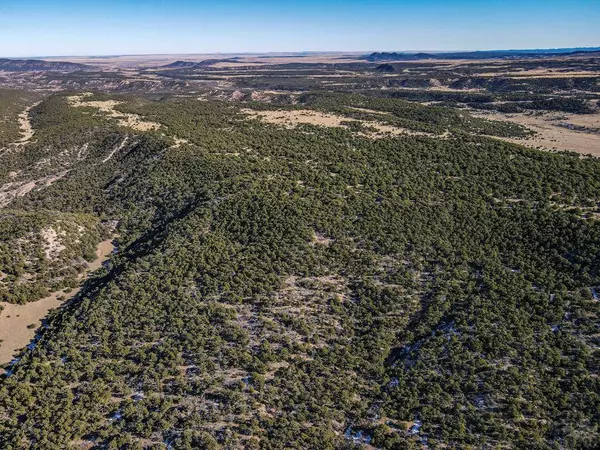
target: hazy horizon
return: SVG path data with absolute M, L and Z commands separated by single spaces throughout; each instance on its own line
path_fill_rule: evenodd
M 424 49 L 407 51 L 460 51 L 589 47 L 600 44 L 600 3 L 589 0 L 573 0 L 568 6 L 557 0 L 488 1 L 464 0 L 451 1 L 437 0 L 415 1 L 374 0 L 370 2 L 331 0 L 293 0 L 284 4 L 270 0 L 258 3 L 245 0 L 233 0 L 219 4 L 188 0 L 122 0 L 91 0 L 84 3 L 73 0 L 4 0 L 0 6 L 0 55 L 7 57 L 33 57 L 165 54 L 210 54 L 401 51 L 405 49 Z
M 538 50 L 542 51 L 587 50 L 595 51 L 600 50 L 600 46 L 589 45 L 591 46 L 566 47 L 544 48 L 500 48 L 476 49 L 451 49 L 447 50 L 431 49 L 379 49 L 357 50 L 333 50 L 313 51 L 309 50 L 303 51 L 276 51 L 254 52 L 250 51 L 242 52 L 207 52 L 185 53 L 178 52 L 162 53 L 125 53 L 103 54 L 79 54 L 31 55 L 7 56 L 0 54 L 0 58 L 5 57 L 11 59 L 25 58 L 23 59 L 42 58 L 52 59 L 59 58 L 108 58 L 144 56 L 181 56 L 214 55 L 232 56 L 241 55 L 284 55 L 339 54 L 366 54 L 377 52 L 418 53 L 438 53 L 471 52 L 504 51 L 528 51 Z

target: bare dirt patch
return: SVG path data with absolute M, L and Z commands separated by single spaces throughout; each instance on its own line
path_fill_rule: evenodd
M 117 120 L 120 126 L 132 128 L 137 131 L 147 131 L 156 130 L 161 127 L 159 123 L 147 121 L 141 116 L 136 114 L 120 112 L 114 108 L 123 103 L 115 100 L 97 101 L 86 101 L 85 99 L 92 94 L 87 93 L 80 95 L 68 97 L 69 104 L 73 107 L 90 107 L 98 109 L 101 112 Z
M 506 138 L 500 138 L 506 141 L 523 145 L 530 147 L 548 150 L 562 150 L 571 151 L 586 155 L 600 156 L 600 133 L 577 131 L 564 125 L 569 123 L 580 126 L 595 127 L 600 126 L 600 114 L 580 115 L 558 114 L 548 113 L 539 115 L 517 114 L 509 114 L 472 112 L 473 115 L 483 117 L 492 120 L 506 121 L 523 125 L 538 133 L 526 139 Z
M 244 109 L 243 112 L 254 118 L 258 118 L 266 122 L 283 126 L 286 128 L 292 129 L 301 124 L 307 124 L 326 127 L 330 127 L 349 128 L 343 123 L 352 121 L 352 119 L 345 117 L 313 110 L 288 110 L 266 111 L 257 111 L 249 109 Z M 373 128 L 377 131 L 369 133 L 357 133 L 361 135 L 373 138 L 380 138 L 392 135 L 415 134 L 409 130 L 388 125 L 373 121 L 361 121 L 363 125 Z
M 14 199 L 23 196 L 37 188 L 40 189 L 50 186 L 56 181 L 64 177 L 68 172 L 67 170 L 38 179 L 29 181 L 14 182 L 10 182 L 0 186 L 0 209 L 5 207 Z
M 565 124 L 572 124 L 576 126 L 585 127 L 591 129 L 600 130 L 600 113 L 593 114 L 578 114 L 580 115 L 572 114 L 563 114 L 555 118 L 554 122 Z
M 0 188 L 0 208 L 3 208 L 16 198 L 21 197 L 25 195 L 29 192 L 34 189 L 36 185 L 36 181 L 28 181 L 30 182 L 12 183 L 7 183 Z
M 112 240 L 107 240 L 99 243 L 96 249 L 97 260 L 88 263 L 88 270 L 91 272 L 98 270 L 108 259 L 112 253 L 114 251 L 115 247 Z
M 42 230 L 41 235 L 45 242 L 44 250 L 46 258 L 50 260 L 54 260 L 57 259 L 61 252 L 67 248 L 62 244 L 62 243 L 58 232 L 53 228 L 49 228 Z
M 20 127 L 21 137 L 17 144 L 23 145 L 29 142 L 33 138 L 35 131 L 32 126 L 30 119 L 30 111 L 42 102 L 38 102 L 26 108 L 18 117 Z
M 183 145 L 185 145 L 189 144 L 189 141 L 187 139 L 181 138 L 174 136 L 173 138 L 175 143 L 169 148 L 179 148 Z
M 365 108 L 359 107 L 348 107 L 353 110 L 354 110 L 371 114 L 379 114 L 383 115 L 387 114 L 386 112 L 382 111 Z
M 64 295 L 62 291 L 59 291 L 37 301 L 23 305 L 18 305 L 0 302 L 0 306 L 4 308 L 0 313 L 0 349 L 0 364 L 2 364 L 10 362 L 15 351 L 27 345 L 35 337 L 35 329 L 40 326 L 40 321 L 48 315 L 49 311 L 60 306 L 63 301 L 58 299 L 59 295 Z M 28 325 L 34 324 L 36 328 L 28 328 Z
M 0 307 L 4 308 L 0 312 L 0 357 L 0 365 L 11 361 L 15 352 L 31 342 L 41 322 L 51 310 L 60 307 L 63 303 L 76 295 L 80 291 L 79 287 L 67 294 L 62 291 L 55 292 L 40 300 L 22 305 L 17 305 L 4 302 L 0 302 Z M 98 244 L 96 252 L 98 259 L 88 264 L 88 274 L 101 267 L 113 251 L 114 247 L 112 240 L 107 240 Z M 29 328 L 30 324 L 36 326 Z M 0 368 L 0 373 L 5 372 Z
M 312 246 L 319 245 L 327 247 L 331 245 L 334 241 L 334 239 L 324 235 L 315 231 L 313 234 L 312 238 L 311 243 Z

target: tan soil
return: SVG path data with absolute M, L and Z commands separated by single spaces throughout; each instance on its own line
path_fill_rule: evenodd
M 386 112 L 382 111 L 365 108 L 357 107 L 349 107 L 349 108 L 354 110 L 372 114 L 387 114 Z
M 179 148 L 183 145 L 185 145 L 189 144 L 189 141 L 186 139 L 177 137 L 173 137 L 175 143 L 169 148 Z
M 9 363 L 12 359 L 15 351 L 27 345 L 35 336 L 35 329 L 30 329 L 26 327 L 32 323 L 38 328 L 42 319 L 47 316 L 50 310 L 57 308 L 63 303 L 57 298 L 61 295 L 65 295 L 62 291 L 58 291 L 44 298 L 34 302 L 23 305 L 18 305 L 2 302 L 0 304 L 4 308 L 0 313 L 0 338 L 2 341 L 0 344 L 0 364 Z M 77 291 L 73 291 L 70 295 L 74 295 Z M 4 373 L 1 368 L 0 373 Z
M 259 118 L 269 123 L 281 125 L 291 129 L 300 124 L 308 124 L 327 127 L 333 127 L 348 128 L 341 122 L 348 121 L 352 121 L 353 119 L 341 116 L 334 115 L 311 110 L 289 110 L 267 111 L 256 111 L 248 109 L 242 109 L 243 112 L 254 118 Z M 390 134 L 394 135 L 411 134 L 421 134 L 405 129 L 391 126 L 372 121 L 361 121 L 363 125 L 375 128 L 377 132 L 367 134 L 358 133 L 372 138 L 378 138 L 385 137 Z
M 66 170 L 56 174 L 47 176 L 46 177 L 30 181 L 14 182 L 10 182 L 0 186 L 0 210 L 6 206 L 14 199 L 25 195 L 37 187 L 40 189 L 50 186 L 56 181 L 64 177 L 70 171 Z
M 574 114 L 564 114 L 559 117 L 556 117 L 555 121 L 564 122 L 570 123 L 574 125 L 590 128 L 600 129 L 600 112 L 595 114 L 576 115 Z
M 0 208 L 3 208 L 16 198 L 21 197 L 25 195 L 29 192 L 34 189 L 36 185 L 36 181 L 29 181 L 31 182 L 15 183 L 7 183 L 0 188 Z
M 335 240 L 322 234 L 317 232 L 313 231 L 313 235 L 311 241 L 311 246 L 320 245 L 327 247 L 331 245 L 334 241 Z
M 38 329 L 41 320 L 47 316 L 50 310 L 60 307 L 66 301 L 74 297 L 81 290 L 77 288 L 67 294 L 62 291 L 57 291 L 42 299 L 22 305 L 17 305 L 4 302 L 0 302 L 0 306 L 4 308 L 0 313 L 0 359 L 0 364 L 8 363 L 13 359 L 15 352 L 24 347 L 32 341 L 36 333 L 36 329 L 28 329 L 28 325 L 35 324 Z M 107 240 L 98 244 L 96 252 L 98 258 L 93 262 L 88 264 L 88 273 L 95 271 L 108 259 L 114 248 L 112 240 Z M 61 300 L 57 299 L 60 295 L 65 297 Z M 5 373 L 1 368 L 0 373 Z
M 54 260 L 57 259 L 61 252 L 67 248 L 62 244 L 62 243 L 57 232 L 54 228 L 48 228 L 43 230 L 42 230 L 41 234 L 46 244 L 44 250 L 46 258 L 50 260 Z
M 26 108 L 18 117 L 19 122 L 20 126 L 21 138 L 17 143 L 23 145 L 29 142 L 34 136 L 35 132 L 31 124 L 30 117 L 30 111 L 42 102 L 38 102 Z
M 535 136 L 524 139 L 502 138 L 507 141 L 535 148 L 541 147 L 547 150 L 563 150 L 576 152 L 585 155 L 590 154 L 594 156 L 600 156 L 600 134 L 571 130 L 558 124 L 562 122 L 591 127 L 597 127 L 600 122 L 600 114 L 582 115 L 556 114 L 531 115 L 521 114 L 509 114 L 472 112 L 471 114 L 493 120 L 507 121 L 523 125 L 537 132 Z
M 99 243 L 96 250 L 97 259 L 92 262 L 88 262 L 88 269 L 91 273 L 97 270 L 108 260 L 115 247 L 112 240 L 107 240 Z
M 116 100 L 98 101 L 85 101 L 85 98 L 90 96 L 92 94 L 86 93 L 81 95 L 73 96 L 68 97 L 69 104 L 74 107 L 90 107 L 95 108 L 113 118 L 117 119 L 120 126 L 128 127 L 138 131 L 150 131 L 160 128 L 160 124 L 155 122 L 145 121 L 142 116 L 136 114 L 119 112 L 115 108 L 124 102 L 114 101 Z

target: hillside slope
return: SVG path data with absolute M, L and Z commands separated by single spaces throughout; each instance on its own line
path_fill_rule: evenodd
M 384 449 L 424 448 L 597 449 L 599 392 L 598 309 L 600 229 L 597 204 L 600 199 L 600 162 L 596 159 L 535 151 L 480 135 L 521 132 L 509 125 L 494 125 L 442 108 L 430 108 L 387 98 L 382 104 L 357 96 L 305 96 L 295 107 L 366 122 L 355 127 L 268 123 L 247 112 L 273 107 L 186 97 L 86 97 L 87 106 L 73 108 L 64 94 L 55 94 L 32 111 L 37 140 L 17 154 L 0 155 L 5 177 L 10 169 L 34 178 L 68 170 L 59 180 L 11 201 L 10 210 L 31 214 L 41 211 L 86 215 L 117 223 L 119 254 L 84 287 L 77 299 L 53 314 L 33 349 L 26 351 L 0 384 L 0 448 L 348 448 L 362 444 Z M 119 100 L 118 110 L 160 125 L 159 129 L 140 131 L 102 113 L 102 104 Z M 400 135 L 373 136 L 365 123 L 381 121 L 410 130 Z

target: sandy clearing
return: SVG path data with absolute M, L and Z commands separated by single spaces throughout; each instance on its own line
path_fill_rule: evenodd
M 15 352 L 29 344 L 34 338 L 41 321 L 46 317 L 51 310 L 59 307 L 66 301 L 74 297 L 81 289 L 77 288 L 67 294 L 62 291 L 55 292 L 40 300 L 22 305 L 17 305 L 4 302 L 0 302 L 0 306 L 4 308 L 0 313 L 0 359 L 0 364 L 6 364 L 13 359 Z M 96 252 L 97 258 L 94 262 L 88 263 L 88 274 L 100 268 L 114 250 L 113 240 L 107 240 L 98 244 Z M 27 328 L 30 324 L 35 324 L 35 328 Z M 65 297 L 59 300 L 60 295 Z M 0 369 L 0 374 L 5 372 Z
M 54 228 L 50 227 L 45 229 L 41 231 L 41 235 L 45 243 L 44 250 L 46 259 L 51 260 L 56 260 L 62 251 L 66 249 L 66 248 L 62 243 L 58 232 Z M 64 236 L 64 232 L 60 235 Z
M 558 122 L 569 123 L 574 125 L 579 126 L 595 129 L 600 129 L 600 113 L 593 114 L 578 115 L 574 114 L 561 114 L 554 117 L 552 121 Z
M 563 150 L 576 152 L 585 155 L 590 154 L 600 158 L 600 134 L 589 133 L 573 130 L 559 125 L 560 121 L 574 123 L 578 121 L 591 124 L 600 119 L 599 115 L 589 115 L 595 117 L 583 118 L 586 116 L 548 114 L 540 115 L 486 113 L 471 111 L 472 115 L 492 120 L 505 121 L 523 125 L 537 132 L 535 136 L 523 139 L 509 138 L 496 138 L 534 148 L 542 147 L 547 150 Z M 564 118 L 568 120 L 559 120 Z
M 120 126 L 128 127 L 138 131 L 149 131 L 159 129 L 161 124 L 144 120 L 142 116 L 136 114 L 119 112 L 115 108 L 124 102 L 114 101 L 116 100 L 96 101 L 86 101 L 85 99 L 91 95 L 90 93 L 83 93 L 85 94 L 67 97 L 69 104 L 73 107 L 90 107 L 95 108 L 113 118 L 117 120 Z
M 310 245 L 312 246 L 316 246 L 318 245 L 328 247 L 334 242 L 334 239 L 323 234 L 313 231 L 312 239 L 311 240 Z
M 306 124 L 329 127 L 349 128 L 342 122 L 351 122 L 355 119 L 311 110 L 288 110 L 266 111 L 244 109 L 241 111 L 253 118 L 258 118 L 266 122 L 283 126 L 286 128 L 292 129 L 301 124 Z M 418 134 L 426 134 L 415 132 L 405 129 L 383 124 L 373 121 L 361 121 L 363 125 L 374 128 L 378 131 L 370 133 L 357 133 L 371 138 L 383 138 L 389 135 Z
M 58 307 L 63 303 L 57 298 L 61 295 L 66 295 L 61 290 L 35 302 L 29 303 L 25 305 L 16 305 L 3 302 L 0 302 L 0 306 L 4 308 L 0 313 L 0 352 L 0 364 L 11 362 L 14 352 L 31 342 L 35 335 L 35 331 L 39 326 L 42 319 L 48 315 L 49 311 Z M 35 324 L 35 328 L 26 328 L 31 324 Z M 74 295 L 77 291 L 73 291 L 70 295 Z M 0 373 L 4 373 L 3 369 L 0 369 Z
M 41 103 L 41 101 L 33 104 L 26 108 L 18 117 L 20 127 L 21 137 L 17 144 L 22 145 L 26 144 L 34 137 L 35 131 L 32 126 L 30 118 L 30 111 Z
M 93 272 L 99 269 L 108 259 L 114 250 L 115 246 L 112 239 L 110 239 L 99 243 L 96 250 L 97 259 L 92 262 L 88 262 L 88 268 L 89 272 Z
M 16 198 L 21 197 L 25 195 L 29 192 L 34 189 L 36 185 L 36 181 L 29 181 L 31 182 L 13 183 L 7 183 L 0 188 L 0 208 L 3 208 Z

